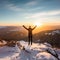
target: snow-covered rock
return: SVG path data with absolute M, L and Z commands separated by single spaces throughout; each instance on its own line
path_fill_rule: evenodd
M 52 47 L 51 44 L 50 44 L 46 42 L 43 44 L 46 45 L 48 47 Z
M 0 47 L 0 60 L 57 60 L 57 58 L 56 58 L 46 51 L 48 49 L 51 53 L 55 54 L 54 49 L 49 45 L 51 44 L 46 43 L 44 44 L 40 43 L 42 44 L 34 43 L 32 45 L 28 45 L 28 43 L 23 41 L 19 41 L 19 43 L 21 46 L 20 47 L 24 47 L 26 49 L 20 49 L 19 46 L 19 45 L 14 46 L 16 47 L 9 47 L 3 46 L 5 47 Z M 58 54 L 60 58 L 60 50 L 56 50 L 56 51 Z

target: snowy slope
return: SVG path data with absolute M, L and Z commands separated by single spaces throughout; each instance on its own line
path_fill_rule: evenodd
M 17 46 L 13 47 L 14 48 L 5 46 L 4 47 L 0 47 L 0 60 L 15 60 L 15 59 L 19 54 L 19 50 Z
M 47 43 L 42 44 L 34 43 L 33 43 L 32 47 L 30 44 L 28 47 L 28 43 L 23 41 L 20 41 L 19 43 L 21 46 L 22 47 L 26 48 L 24 50 L 19 48 L 18 48 L 17 44 L 15 47 L 11 47 L 3 46 L 5 47 L 0 47 L 0 60 L 57 60 L 57 58 L 56 58 L 47 52 L 46 51 L 48 48 L 54 55 L 55 53 L 50 45 Z M 60 50 L 56 50 L 59 55 L 60 57 Z

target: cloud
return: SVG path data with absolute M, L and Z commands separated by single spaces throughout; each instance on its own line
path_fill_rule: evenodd
M 5 7 L 13 11 L 22 11 L 23 9 L 19 7 L 14 5 L 15 4 L 6 4 Z
M 32 6 L 37 4 L 37 1 L 32 1 L 25 4 L 28 6 Z
M 55 10 L 57 11 L 54 11 L 42 12 L 31 14 L 30 15 L 28 14 L 29 15 L 25 18 L 36 18 L 41 17 L 50 16 L 59 15 L 60 14 L 60 10 Z
M 52 11 L 48 12 L 48 15 L 59 15 L 60 14 L 60 10 L 56 10 L 58 11 Z
M 31 8 L 27 11 L 35 11 L 44 9 L 46 7 L 38 7 L 34 8 Z
M 19 5 L 11 2 L 13 1 L 11 0 L 12 1 L 8 0 L 2 0 L 0 4 L 2 7 L 13 11 L 23 11 L 23 8 L 19 7 Z

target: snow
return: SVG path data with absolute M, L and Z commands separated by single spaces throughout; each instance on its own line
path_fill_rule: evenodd
M 60 34 L 60 31 L 59 30 L 55 30 L 55 31 L 52 32 L 55 33 L 56 33 Z
M 16 46 L 12 48 L 13 47 L 9 47 L 5 46 L 3 47 L 1 47 L 0 50 L 0 60 L 12 60 L 14 57 L 14 60 L 15 60 L 15 58 L 19 55 L 19 51 Z
M 0 41 L 0 45 L 5 44 L 6 44 L 6 43 L 3 39 L 1 43 Z
M 60 34 L 60 30 L 54 30 L 54 31 L 47 33 L 44 34 L 47 35 L 54 35 L 57 34 L 55 33 Z
M 35 43 L 32 44 L 34 45 L 29 45 L 28 47 L 28 43 L 24 41 L 18 41 L 20 45 L 20 48 L 19 47 L 19 45 L 17 45 L 14 47 L 7 47 L 9 46 L 0 47 L 0 60 L 57 60 L 57 58 L 56 58 L 50 54 L 45 50 L 49 49 L 53 54 L 55 54 L 54 50 L 51 46 L 50 44 L 46 43 L 42 44 L 41 42 L 41 44 Z M 60 59 L 60 49 L 57 49 L 56 51 L 58 54 Z M 22 49 L 20 49 L 21 48 L 22 46 Z M 24 48 L 26 49 L 23 49 Z

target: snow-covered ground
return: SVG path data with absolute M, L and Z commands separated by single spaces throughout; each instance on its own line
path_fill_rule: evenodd
M 3 46 L 5 47 L 0 47 L 0 60 L 57 60 L 57 58 L 56 58 L 46 51 L 48 48 L 54 55 L 55 53 L 50 44 L 46 43 L 43 44 L 33 43 L 33 45 L 29 45 L 28 47 L 28 43 L 23 41 L 19 41 L 20 47 L 20 49 L 18 45 L 14 46 L 16 47 L 11 47 Z M 60 50 L 58 48 L 56 51 L 60 58 Z M 21 49 L 24 47 L 26 49 Z

